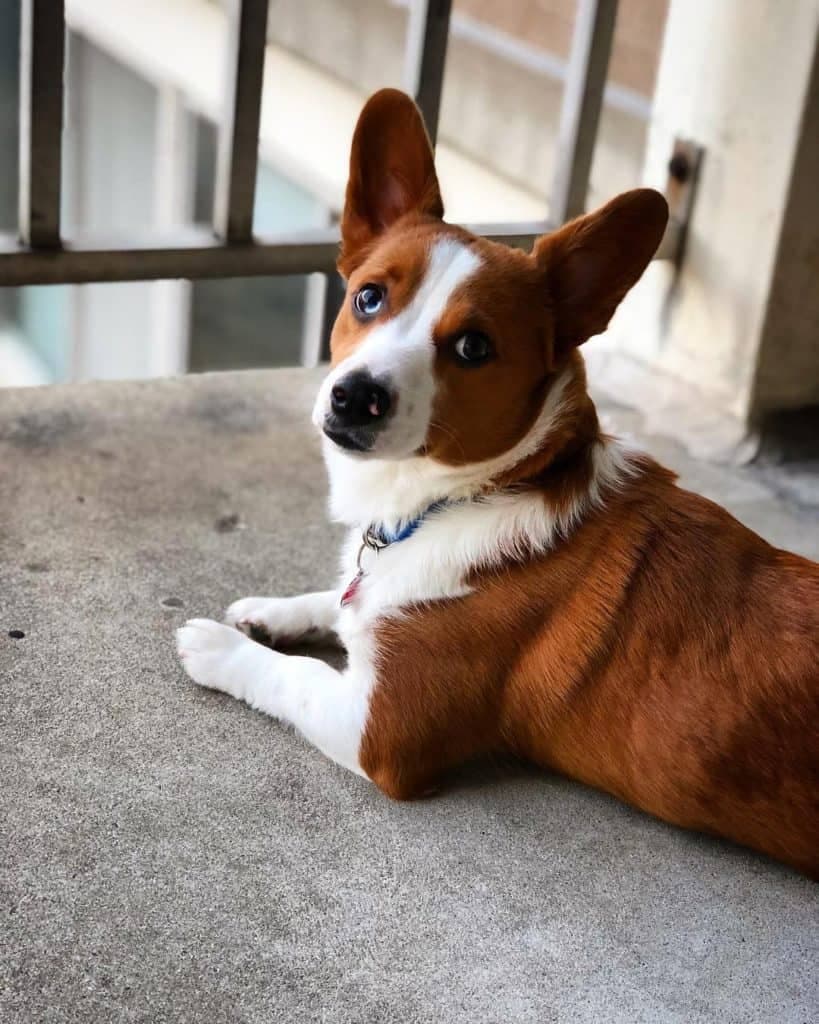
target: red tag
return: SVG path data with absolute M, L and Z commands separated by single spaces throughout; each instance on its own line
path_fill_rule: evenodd
M 364 574 L 362 570 L 359 570 L 348 585 L 341 598 L 340 606 L 343 607 L 350 603 L 354 598 L 358 590 Z

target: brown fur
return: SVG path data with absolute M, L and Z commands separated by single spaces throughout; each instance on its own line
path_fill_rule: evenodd
M 422 796 L 451 768 L 470 757 L 497 751 L 511 752 L 605 790 L 669 822 L 722 835 L 768 853 L 814 875 L 819 874 L 819 566 L 770 546 L 713 503 L 676 487 L 673 475 L 646 457 L 632 478 L 546 556 L 473 577 L 471 595 L 414 608 L 379 628 L 377 678 L 360 755 L 363 769 L 393 798 Z M 431 241 L 445 232 L 458 237 L 482 256 L 482 268 L 456 293 L 435 332 L 437 399 L 425 451 L 449 465 L 478 461 L 509 449 L 530 427 L 560 371 L 571 361 L 575 370 L 559 424 L 536 453 L 490 485 L 538 491 L 551 511 L 574 504 L 590 483 L 592 449 L 601 436 L 576 347 L 601 329 L 652 256 L 665 224 L 666 206 L 656 193 L 639 189 L 541 239 L 531 255 L 515 252 L 444 224 L 437 181 L 421 119 L 407 97 L 386 89 L 365 108 L 354 140 L 340 263 L 353 291 L 369 280 L 388 284 L 388 317 L 404 307 L 422 276 Z M 451 344 L 468 328 L 490 335 L 497 357 L 481 368 L 463 369 L 452 360 Z M 333 335 L 334 359 L 349 355 L 367 331 L 345 308 Z
M 647 461 L 642 475 L 585 522 L 571 538 L 543 558 L 472 580 L 473 595 L 417 609 L 380 629 L 378 679 L 362 751 L 362 766 L 389 795 L 401 799 L 421 795 L 448 769 L 478 754 L 507 750 L 596 786 L 674 824 L 716 833 L 754 847 L 814 875 L 819 874 L 819 679 L 819 566 L 771 547 L 716 505 L 676 487 L 669 473 Z

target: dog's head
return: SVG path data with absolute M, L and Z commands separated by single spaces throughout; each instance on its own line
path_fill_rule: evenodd
M 538 239 L 530 254 L 492 242 L 446 223 L 431 147 L 418 108 L 405 94 L 388 88 L 375 94 L 364 107 L 353 137 L 349 178 L 341 227 L 342 248 L 338 266 L 349 285 L 331 337 L 332 369 L 319 394 L 313 419 L 335 446 L 359 458 L 400 459 L 421 455 L 452 466 L 490 459 L 514 448 L 535 422 L 552 384 L 578 344 L 604 330 L 621 299 L 639 278 L 660 242 L 667 219 L 667 204 L 659 193 L 644 188 L 623 194 L 599 210 Z

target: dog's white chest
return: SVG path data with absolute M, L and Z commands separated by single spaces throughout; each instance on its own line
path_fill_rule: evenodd
M 340 632 L 344 640 L 347 632 L 355 633 L 372 625 L 380 617 L 397 615 L 412 605 L 451 598 L 468 593 L 468 589 L 463 583 L 463 566 L 460 561 L 445 557 L 441 547 L 440 531 L 432 529 L 435 524 L 429 523 L 407 540 L 376 549 L 363 545 L 360 531 L 351 531 L 344 546 L 339 592 L 344 595 L 340 619 Z

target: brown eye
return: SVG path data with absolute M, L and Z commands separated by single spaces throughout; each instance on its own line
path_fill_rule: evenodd
M 458 360 L 462 365 L 477 366 L 487 361 L 493 355 L 493 349 L 489 337 L 479 332 L 469 331 L 458 338 L 453 347 Z
M 370 319 L 380 312 L 384 304 L 385 292 L 381 286 L 371 283 L 367 283 L 354 295 L 353 302 L 354 310 L 360 319 Z

